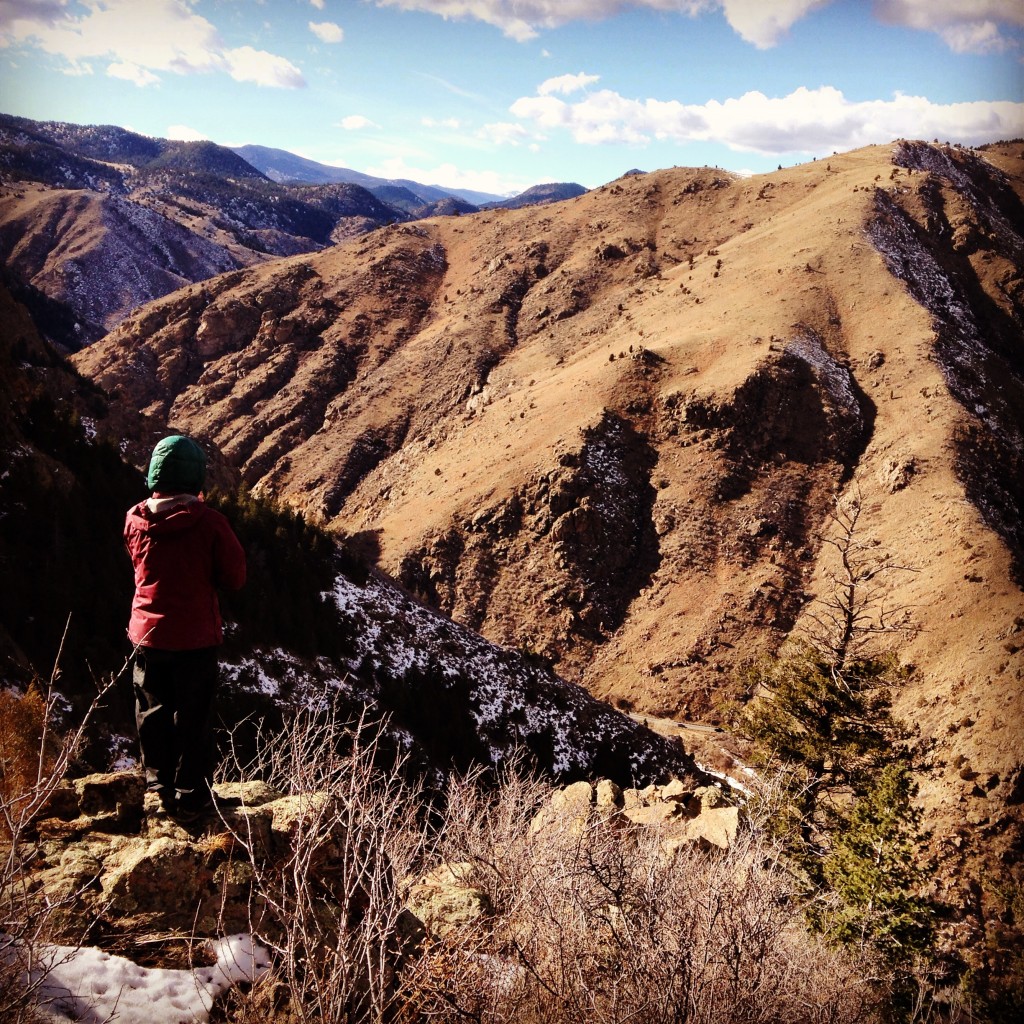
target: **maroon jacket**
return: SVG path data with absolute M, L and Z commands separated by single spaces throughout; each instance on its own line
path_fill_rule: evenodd
M 128 511 L 123 536 L 134 566 L 136 587 L 128 633 L 133 644 L 167 650 L 188 650 L 214 646 L 222 641 L 222 624 L 215 587 L 237 590 L 244 584 L 246 575 L 245 555 L 226 518 L 199 499 L 181 498 L 182 503 L 160 498 L 157 512 L 147 499 Z

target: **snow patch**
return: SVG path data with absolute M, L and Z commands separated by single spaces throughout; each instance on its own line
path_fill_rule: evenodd
M 237 934 L 212 942 L 215 964 L 190 970 L 141 967 L 129 959 L 91 947 L 46 946 L 41 949 L 37 965 L 29 973 L 44 1020 L 57 1024 L 75 1021 L 115 1021 L 119 1024 L 208 1024 L 213 1003 L 233 985 L 254 981 L 269 970 L 269 953 L 248 934 Z
M 233 661 L 222 660 L 220 667 L 222 677 L 237 691 L 262 694 L 272 699 L 279 699 L 285 696 L 307 703 L 314 695 L 322 696 L 324 692 L 347 689 L 347 681 L 327 659 L 322 658 L 311 664 L 280 648 L 275 648 Z

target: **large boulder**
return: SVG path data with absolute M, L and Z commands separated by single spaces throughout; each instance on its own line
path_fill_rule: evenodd
M 739 821 L 739 808 L 728 804 L 722 789 L 718 785 L 698 786 L 681 779 L 673 779 L 662 786 L 650 785 L 642 789 L 621 789 L 609 780 L 600 780 L 594 786 L 587 782 L 579 782 L 554 791 L 547 802 L 538 810 L 530 824 L 530 835 L 539 838 L 551 838 L 557 835 L 581 836 L 598 821 L 657 830 L 661 833 L 666 852 L 671 853 L 687 842 L 727 850 L 735 843 Z
M 472 881 L 473 867 L 467 863 L 443 863 L 427 873 L 410 887 L 407 907 L 423 925 L 428 934 L 443 938 L 452 936 L 493 913 L 493 906 L 489 895 Z

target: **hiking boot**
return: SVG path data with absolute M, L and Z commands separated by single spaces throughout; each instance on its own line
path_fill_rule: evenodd
M 213 802 L 208 799 L 204 801 L 186 801 L 178 800 L 170 814 L 179 824 L 194 824 L 213 815 L 214 809 Z
M 148 815 L 160 817 L 173 813 L 176 805 L 173 793 L 161 789 L 153 788 L 146 791 L 144 799 L 144 812 Z

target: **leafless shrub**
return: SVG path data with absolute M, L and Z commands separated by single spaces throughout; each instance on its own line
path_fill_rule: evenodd
M 879 638 L 912 630 L 910 608 L 904 604 L 892 604 L 889 580 L 891 574 L 915 572 L 913 567 L 900 564 L 876 546 L 878 542 L 865 536 L 861 518 L 864 505 L 859 486 L 855 485 L 848 493 L 837 498 L 830 512 L 827 530 L 820 538 L 824 546 L 833 552 L 835 564 L 826 572 L 824 591 L 808 612 L 803 629 L 811 643 L 819 650 L 830 655 L 834 672 L 841 675 L 846 666 L 860 659 L 876 656 Z
M 449 862 L 473 865 L 469 881 L 489 893 L 494 916 L 430 944 L 406 977 L 405 1020 L 504 1022 L 692 1022 L 710 1024 L 771 1021 L 818 1022 L 871 1021 L 879 1016 L 878 995 L 869 965 L 844 952 L 830 949 L 809 935 L 778 849 L 749 827 L 729 852 L 701 850 L 690 844 L 673 849 L 664 834 L 611 817 L 569 815 L 546 828 L 523 827 L 537 806 L 538 787 L 510 779 L 491 795 L 460 782 L 453 787 L 440 855 Z
M 29 879 L 36 850 L 34 836 L 36 823 L 48 807 L 85 740 L 90 723 L 103 706 L 103 700 L 129 666 L 127 660 L 118 673 L 98 682 L 96 693 L 76 727 L 59 736 L 54 729 L 60 698 L 56 688 L 63 645 L 63 639 L 52 671 L 42 691 L 31 691 L 23 697 L 9 697 L 9 701 L 27 714 L 31 736 L 11 736 L 0 750 L 0 871 L 0 1019 L 7 1024 L 35 1024 L 40 1018 L 35 994 L 54 958 L 49 942 L 62 911 L 77 900 L 77 893 L 68 893 L 63 898 L 45 897 L 34 889 Z M 17 731 L 20 723 L 9 707 L 5 721 Z
M 298 716 L 243 774 L 264 778 L 303 801 L 287 851 L 266 851 L 255 834 L 237 837 L 249 850 L 255 871 L 254 930 L 275 949 L 277 986 L 262 983 L 231 1016 L 232 1021 L 318 1022 L 393 1021 L 399 1024 L 471 1020 L 484 1024 L 528 1024 L 565 1021 L 712 1024 L 753 1024 L 782 1020 L 820 1024 L 879 1020 L 884 990 L 870 962 L 818 942 L 805 928 L 801 902 L 779 852 L 757 820 L 749 821 L 730 851 L 673 845 L 666 834 L 591 807 L 550 813 L 550 786 L 511 771 L 496 785 L 474 774 L 451 781 L 442 813 L 431 821 L 415 813 L 421 797 L 397 767 L 380 769 L 380 749 L 359 725 L 350 732 L 330 714 Z M 486 894 L 487 913 L 428 933 L 414 951 L 402 945 L 410 881 L 443 864 L 451 878 Z M 769 797 L 755 803 L 755 815 L 771 814 Z M 346 750 L 337 742 L 343 733 L 352 739 Z
M 269 848 L 258 830 L 237 830 L 235 838 L 245 850 L 253 869 L 252 900 L 253 930 L 276 954 L 275 974 L 284 988 L 282 1020 L 327 1024 L 384 1019 L 393 999 L 401 956 L 404 913 L 395 880 L 408 874 L 421 854 L 426 832 L 417 817 L 422 804 L 418 790 L 409 782 L 400 762 L 392 761 L 389 766 L 378 741 L 379 731 L 366 721 L 348 723 L 332 706 L 299 712 L 277 735 L 263 738 L 255 760 L 247 765 L 227 764 L 222 770 L 242 781 L 261 779 L 295 799 L 287 849 Z M 255 1008 L 274 1000 L 264 985 L 252 998 L 247 1011 L 251 1020 Z

